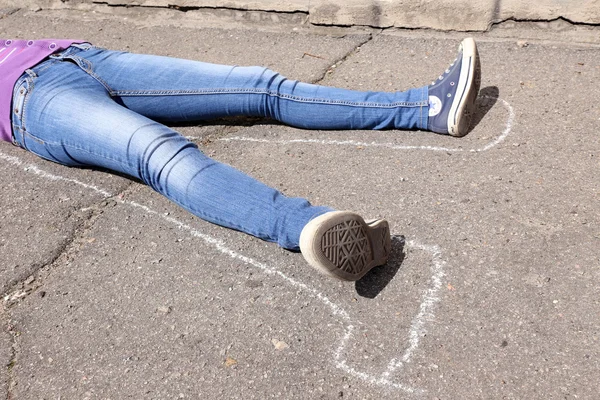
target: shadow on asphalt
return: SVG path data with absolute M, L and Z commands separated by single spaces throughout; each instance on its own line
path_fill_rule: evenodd
M 478 97 L 476 100 L 477 108 L 477 112 L 475 113 L 471 122 L 470 131 L 474 130 L 478 124 L 482 121 L 485 116 L 494 106 L 497 102 L 499 97 L 499 88 L 495 86 L 489 86 L 481 89 Z
M 405 242 L 404 236 L 392 236 L 391 249 L 390 256 L 386 264 L 375 268 L 370 271 L 362 278 L 355 283 L 355 287 L 358 295 L 364 297 L 373 299 L 391 282 L 399 270 L 404 260 L 405 256 L 404 250 Z
M 179 121 L 157 120 L 159 122 L 174 128 L 181 127 L 194 127 L 217 126 L 238 126 L 245 127 L 259 125 L 285 125 L 278 121 L 263 117 L 243 116 L 232 116 L 228 117 L 224 117 L 211 119 L 201 120 Z

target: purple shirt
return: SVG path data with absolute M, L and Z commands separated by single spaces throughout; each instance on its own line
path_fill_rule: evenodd
M 83 43 L 83 41 L 46 39 L 42 40 L 8 40 L 0 39 L 0 140 L 7 141 L 12 141 L 11 115 L 11 104 L 14 86 L 16 82 L 26 69 L 33 67 L 53 53 L 64 50 L 74 43 Z

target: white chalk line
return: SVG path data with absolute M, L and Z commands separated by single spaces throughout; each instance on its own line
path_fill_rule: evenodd
M 445 275 L 444 268 L 446 264 L 441 257 L 441 251 L 438 246 L 422 245 L 413 241 L 407 243 L 411 247 L 423 250 L 432 254 L 432 267 L 431 285 L 425 292 L 419 308 L 419 313 L 413 318 L 409 334 L 409 341 L 410 345 L 400 359 L 392 359 L 389 364 L 387 369 L 383 376 L 387 378 L 395 371 L 411 361 L 411 357 L 419 345 L 420 339 L 426 332 L 425 326 L 425 322 L 434 318 L 433 309 L 435 304 L 441 300 L 437 295 L 442 285 L 442 279 Z
M 409 332 L 409 345 L 400 359 L 392 359 L 388 365 L 387 370 L 378 376 L 359 371 L 348 365 L 344 357 L 345 350 L 355 328 L 351 323 L 351 318 L 348 312 L 320 292 L 272 267 L 237 252 L 227 247 L 224 242 L 209 235 L 200 232 L 188 225 L 172 217 L 167 216 L 137 202 L 114 198 L 116 202 L 140 209 L 149 214 L 157 216 L 211 245 L 223 254 L 253 266 L 270 275 L 278 276 L 292 286 L 305 291 L 311 296 L 319 300 L 329 308 L 334 316 L 338 316 L 347 323 L 344 335 L 334 354 L 335 366 L 350 375 L 361 379 L 372 384 L 390 387 L 410 393 L 424 393 L 422 389 L 415 388 L 390 380 L 391 374 L 411 361 L 412 356 L 419 346 L 421 337 L 426 333 L 425 323 L 433 318 L 433 308 L 439 300 L 437 294 L 442 285 L 441 278 L 445 275 L 444 270 L 445 262 L 441 258 L 441 252 L 438 246 L 423 245 L 413 241 L 409 241 L 405 244 L 409 247 L 432 253 L 432 274 L 430 286 L 423 294 L 418 314 L 413 318 Z M 0 153 L 0 158 L 14 165 L 22 167 L 24 171 L 33 173 L 38 176 L 49 180 L 73 183 L 97 193 L 106 198 L 113 197 L 111 193 L 96 186 L 87 184 L 78 180 L 64 177 L 47 172 L 32 164 L 24 164 L 19 158 Z
M 303 139 L 273 139 L 255 138 L 243 136 L 237 136 L 225 138 L 220 138 L 219 141 L 230 142 L 236 141 L 245 142 L 281 144 L 308 144 L 331 145 L 342 146 L 367 147 L 371 147 L 375 148 L 380 147 L 395 150 L 422 150 L 438 152 L 474 152 L 474 153 L 487 151 L 504 141 L 512 131 L 515 115 L 513 107 L 503 99 L 490 96 L 483 96 L 481 97 L 499 100 L 508 111 L 508 115 L 505 128 L 497 138 L 481 148 L 475 149 L 454 148 L 437 146 L 419 145 L 398 145 L 393 143 L 377 142 L 367 142 L 352 140 Z M 188 139 L 193 140 L 198 138 L 193 136 L 187 136 Z
M 7 155 L 1 152 L 0 153 L 0 159 L 7 161 L 12 164 L 18 166 L 23 166 L 24 171 L 33 173 L 41 177 L 54 181 L 61 181 L 73 183 L 101 194 L 105 197 L 110 197 L 113 195 L 108 192 L 95 186 L 87 184 L 83 182 L 77 180 L 64 177 L 57 175 L 52 174 L 40 169 L 35 165 L 31 164 L 25 165 L 19 158 L 12 156 Z

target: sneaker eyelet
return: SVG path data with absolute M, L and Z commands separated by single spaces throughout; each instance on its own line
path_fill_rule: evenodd
M 456 84 L 454 82 L 450 82 L 450 85 L 453 86 Z
M 448 98 L 452 97 L 452 95 L 453 94 L 449 93 L 447 95 Z

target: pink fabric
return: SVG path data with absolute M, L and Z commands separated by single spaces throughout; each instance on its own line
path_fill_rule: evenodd
M 11 114 L 11 105 L 14 86 L 16 82 L 26 69 L 33 67 L 53 53 L 67 49 L 72 43 L 83 43 L 83 41 L 71 40 L 56 40 L 52 39 L 34 40 L 8 40 L 0 39 L 0 140 L 7 141 L 12 141 Z

